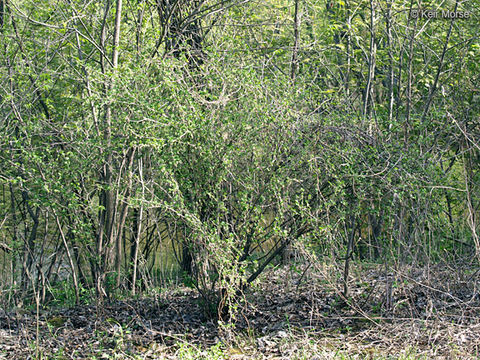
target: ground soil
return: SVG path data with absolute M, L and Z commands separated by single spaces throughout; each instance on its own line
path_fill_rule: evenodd
M 396 358 L 401 356 L 414 358 L 467 359 L 480 358 L 480 318 L 479 271 L 472 269 L 453 271 L 444 267 L 412 268 L 385 271 L 381 266 L 356 265 L 352 270 L 347 297 L 343 297 L 341 279 L 335 276 L 336 269 L 326 266 L 297 265 L 268 270 L 245 295 L 246 302 L 238 308 L 233 326 L 225 327 L 207 315 L 201 299 L 193 289 L 177 288 L 141 299 L 116 301 L 105 305 L 103 312 L 99 313 L 94 305 L 82 305 L 67 309 L 51 309 L 38 312 L 20 309 L 0 312 L 0 359 L 26 359 L 41 355 L 45 358 L 66 359 L 108 358 L 143 359 L 178 358 L 192 353 L 209 358 L 215 345 L 223 358 L 291 359 L 296 358 L 318 359 L 335 358 L 340 354 L 346 358 Z

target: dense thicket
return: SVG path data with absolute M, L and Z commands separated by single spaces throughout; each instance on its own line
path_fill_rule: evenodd
M 445 3 L 441 9 L 470 11 L 469 19 L 428 19 L 409 16 L 416 3 L 390 0 L 316 2 L 295 0 L 211 0 L 22 1 L 0 0 L 0 217 L 1 292 L 5 305 L 36 298 L 44 304 L 59 297 L 59 291 L 76 302 L 94 292 L 98 303 L 128 290 L 135 294 L 167 281 L 173 257 L 178 263 L 184 280 L 197 288 L 207 301 L 225 308 L 273 261 L 286 260 L 298 249 L 310 251 L 321 261 L 344 262 L 344 278 L 348 281 L 348 261 L 354 258 L 400 264 L 439 261 L 466 261 L 477 264 L 480 257 L 479 223 L 480 187 L 480 54 L 478 1 Z M 422 8 L 439 8 L 436 1 L 422 1 Z

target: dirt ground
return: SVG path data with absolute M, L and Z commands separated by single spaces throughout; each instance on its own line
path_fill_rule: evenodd
M 7 311 L 0 310 L 0 359 L 129 359 L 199 358 L 272 359 L 463 359 L 480 359 L 480 271 L 473 269 L 456 271 L 443 267 L 417 269 L 405 268 L 401 270 L 385 272 L 381 266 L 356 266 L 351 273 L 348 297 L 344 298 L 339 290 L 342 286 L 332 267 L 299 265 L 295 268 L 270 269 L 245 295 L 247 305 L 239 308 L 233 326 L 222 326 L 205 315 L 200 298 L 194 290 L 187 288 L 174 289 L 146 298 L 113 302 L 106 305 L 103 317 L 99 318 L 94 305 L 83 305 L 68 309 L 43 310 L 39 313 L 18 309 Z

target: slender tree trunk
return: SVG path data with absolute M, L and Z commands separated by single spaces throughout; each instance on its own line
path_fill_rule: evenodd
M 18 239 L 17 236 L 17 220 L 16 213 L 15 198 L 14 191 L 12 183 L 9 184 L 10 195 L 11 207 L 10 206 L 11 214 L 11 218 L 12 236 L 11 247 L 13 251 L 12 256 L 11 267 L 12 271 L 11 276 L 11 285 L 14 290 L 17 284 L 16 277 L 16 252 Z
M 422 117 L 422 122 L 425 121 L 427 115 L 431 105 L 435 92 L 436 92 L 439 79 L 443 66 L 445 55 L 447 51 L 449 40 L 453 29 L 453 25 L 455 20 L 452 18 L 445 42 L 443 48 L 440 59 L 435 78 L 424 109 Z M 454 13 L 458 8 L 458 0 L 455 3 Z
M 138 225 L 137 232 L 135 240 L 135 249 L 133 267 L 132 290 L 132 294 L 135 295 L 136 291 L 136 283 L 138 263 L 138 257 L 140 238 L 142 229 L 143 211 L 144 206 L 142 202 L 139 209 L 138 218 Z M 139 159 L 139 175 L 142 187 L 142 200 L 143 202 L 144 194 L 145 190 L 143 180 L 143 167 L 142 156 Z
M 116 286 L 117 290 L 120 287 L 121 277 L 122 244 L 122 239 L 123 237 L 125 224 L 129 209 L 128 202 L 129 199 L 133 181 L 133 171 L 132 169 L 134 156 L 136 152 L 136 148 L 130 148 L 125 157 L 124 160 L 128 159 L 127 167 L 125 171 L 129 171 L 127 188 L 124 193 L 123 200 L 123 205 L 120 214 L 119 221 L 117 222 L 115 248 L 115 259 L 116 281 Z
M 397 92 L 396 117 L 397 122 L 400 122 L 400 110 L 402 103 L 402 88 L 403 84 L 402 80 L 403 68 L 404 64 L 403 63 L 404 53 L 408 36 L 410 29 L 410 22 L 411 18 L 408 16 L 406 27 L 406 33 L 405 38 L 403 44 L 401 44 L 400 49 L 398 68 Z M 404 132 L 403 137 L 405 148 L 407 145 L 407 141 L 408 137 L 409 127 L 408 121 L 403 121 Z M 414 4 L 414 0 L 410 0 L 409 13 L 413 8 Z M 416 27 L 416 20 L 415 21 L 415 29 Z
M 74 264 L 73 259 L 71 255 L 67 241 L 65 236 L 59 219 L 55 211 L 53 211 L 58 229 L 59 229 L 60 234 L 65 250 L 70 267 L 72 272 L 72 276 L 75 292 L 76 303 L 78 304 L 79 302 L 79 290 L 76 270 Z
M 345 77 L 345 91 L 346 97 L 350 107 L 351 107 L 350 92 L 350 84 L 351 68 L 352 54 L 351 56 L 352 48 L 351 23 L 352 18 L 349 0 L 345 0 L 345 4 L 347 15 L 346 19 L 347 37 L 346 53 L 347 67 Z
M 294 41 L 291 60 L 291 72 L 290 76 L 292 84 L 292 86 L 295 82 L 296 72 L 297 68 L 297 64 L 299 40 L 299 21 L 298 10 L 299 0 L 294 0 L 294 22 L 293 26 L 294 37 Z
M 112 189 L 112 164 L 113 160 L 111 148 L 112 124 L 112 110 L 110 102 L 105 105 L 104 127 L 103 132 L 104 140 L 107 148 L 105 160 L 101 177 L 104 187 L 100 193 L 100 204 L 104 207 L 99 211 L 100 223 L 97 239 L 98 260 L 99 264 L 97 271 L 97 296 L 100 307 L 103 305 L 103 296 L 107 294 L 104 287 L 104 281 L 107 269 L 108 248 L 112 241 L 115 218 L 116 208 L 114 204 L 114 193 Z M 115 21 L 113 42 L 112 61 L 113 73 L 115 73 L 118 64 L 119 52 L 119 43 L 121 26 L 122 8 L 122 0 L 116 0 L 116 6 Z M 101 44 L 105 47 L 106 35 L 106 18 L 108 17 L 109 5 L 108 1 L 105 11 L 104 23 L 102 27 L 102 35 Z M 105 88 L 105 97 L 111 91 L 113 84 L 109 83 Z M 102 68 L 104 74 L 106 72 L 104 60 L 102 55 Z
M 348 285 L 349 267 L 351 258 L 353 253 L 353 249 L 356 230 L 356 217 L 355 215 L 351 215 L 351 230 L 347 245 L 347 250 L 345 259 L 344 270 L 344 277 L 343 281 L 344 283 L 343 294 L 346 299 L 348 296 Z
M 409 51 L 408 55 L 407 76 L 408 76 L 407 81 L 407 92 L 406 115 L 404 135 L 404 142 L 406 147 L 408 141 L 409 132 L 410 126 L 411 109 L 412 99 L 412 94 L 413 64 L 414 53 L 413 52 L 414 46 L 414 42 L 418 21 L 416 18 L 413 30 L 410 34 Z
M 376 61 L 376 46 L 375 23 L 375 4 L 374 0 L 370 0 L 370 49 L 368 63 L 369 61 L 368 75 L 367 80 L 367 84 L 365 90 L 363 109 L 363 118 L 365 122 L 370 116 L 370 112 L 373 107 L 373 96 L 372 96 L 374 84 Z M 369 133 L 372 134 L 373 132 L 373 127 L 370 121 L 369 123 Z
M 394 0 L 392 0 L 387 3 L 387 16 L 386 20 L 387 36 L 387 41 L 389 61 L 389 82 L 388 87 L 389 93 L 388 98 L 389 102 L 388 109 L 388 113 L 389 121 L 392 122 L 393 118 L 394 94 L 394 62 L 393 49 L 392 26 L 392 7 Z
M 468 149 L 466 145 L 464 145 L 463 161 L 464 169 L 464 173 L 466 196 L 466 200 L 468 212 L 468 224 L 470 228 L 475 248 L 476 257 L 480 262 L 480 240 L 479 235 L 477 232 L 478 223 L 477 225 L 476 211 L 475 206 L 473 202 L 472 189 L 471 185 L 474 181 L 474 175 L 473 175 L 471 158 L 473 155 L 472 149 Z

